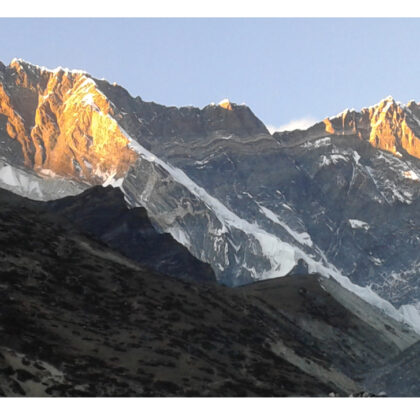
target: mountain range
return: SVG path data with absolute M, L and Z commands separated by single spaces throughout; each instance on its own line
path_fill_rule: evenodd
M 305 313 L 306 321 L 299 320 L 302 302 L 291 310 L 294 324 L 305 330 L 325 310 L 317 328 L 335 318 L 333 308 L 337 306 L 361 320 L 370 311 L 399 336 L 407 334 L 412 338 L 391 345 L 383 327 L 372 321 L 364 339 L 384 341 L 383 354 L 366 356 L 375 360 L 366 369 L 370 370 L 384 363 L 392 356 L 400 370 L 400 351 L 409 352 L 420 330 L 419 228 L 416 216 L 420 202 L 420 105 L 413 101 L 404 105 L 389 97 L 375 105 L 358 111 L 347 110 L 334 117 L 326 118 L 308 129 L 271 133 L 248 107 L 225 100 L 200 109 L 192 107 L 168 107 L 133 97 L 121 86 L 97 79 L 85 72 L 60 68 L 50 70 L 15 58 L 7 67 L 0 62 L 0 187 L 32 201 L 21 204 L 15 195 L 16 209 L 27 206 L 44 217 L 58 219 L 92 241 L 129 260 L 131 269 L 140 266 L 167 284 L 166 276 L 211 291 L 215 299 L 246 299 L 238 305 L 252 305 L 252 318 L 271 323 L 272 309 L 287 317 L 279 307 L 286 306 L 288 293 L 315 288 L 317 315 Z M 378 372 L 371 376 L 361 375 L 362 354 L 373 350 L 361 349 L 353 366 L 342 365 L 332 366 L 347 379 L 325 373 L 325 364 L 346 341 L 329 345 L 328 352 L 318 341 L 323 334 L 297 340 L 300 344 L 286 345 L 282 333 L 277 332 L 283 341 L 277 347 L 275 338 L 270 343 L 271 350 L 296 368 L 302 369 L 302 357 L 307 357 L 317 368 L 302 371 L 324 384 L 323 392 L 353 393 L 365 383 L 377 392 L 389 389 Z M 316 349 L 309 356 L 297 355 L 312 339 Z M 238 378 L 239 394 L 254 395 Z M 314 394 L 312 385 L 295 393 Z M 183 394 L 177 381 L 173 394 Z M 52 275 L 50 289 L 58 287 Z M 353 335 L 346 345 L 353 346 Z M 160 293 L 154 299 L 165 299 Z

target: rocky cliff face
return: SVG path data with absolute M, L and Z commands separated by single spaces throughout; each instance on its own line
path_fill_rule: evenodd
M 14 60 L 3 72 L 0 90 L 0 112 L 4 117 L 5 130 L 11 139 L 20 142 L 25 166 L 45 175 L 57 175 L 95 184 L 104 182 L 111 178 L 117 179 L 122 177 L 138 156 L 128 146 L 129 142 L 113 118 L 114 110 L 109 100 L 97 89 L 94 81 L 84 72 L 70 72 L 64 69 L 58 69 L 51 71 L 31 65 L 20 60 Z
M 342 136 L 355 135 L 362 140 L 367 141 L 374 147 L 391 153 L 399 157 L 403 151 L 413 157 L 420 158 L 419 120 L 420 116 L 420 108 L 418 104 L 412 101 L 404 107 L 401 103 L 396 103 L 392 97 L 388 97 L 375 106 L 363 109 L 359 112 L 347 110 L 337 117 L 333 118 L 328 118 L 324 120 L 326 135 L 330 134 Z
M 1 99 L 0 126 L 1 158 L 0 185 L 36 199 L 57 198 L 73 194 L 97 184 L 120 186 L 130 207 L 142 206 L 146 208 L 154 224 L 183 244 L 198 258 L 211 264 L 219 281 L 232 285 L 293 273 L 314 272 L 333 277 L 370 301 L 385 308 L 397 318 L 403 316 L 414 324 L 420 325 L 415 306 L 420 300 L 418 248 L 420 239 L 417 219 L 420 189 L 419 145 L 420 123 L 420 108 L 414 101 L 405 106 L 389 98 L 374 106 L 360 111 L 349 111 L 323 121 L 304 131 L 276 133 L 272 136 L 248 107 L 227 102 L 199 109 L 192 107 L 167 107 L 132 97 L 120 86 L 93 78 L 85 73 L 59 69 L 51 71 L 17 60 L 0 69 Z M 370 290 L 357 288 L 350 283 L 368 287 L 401 309 L 398 314 Z
M 359 284 L 367 284 L 398 306 L 419 301 L 419 294 L 417 282 L 418 270 L 417 248 L 419 239 L 416 213 L 419 205 L 419 181 L 418 140 L 417 135 L 420 131 L 419 108 L 414 102 L 404 105 L 397 103 L 390 97 L 375 106 L 361 111 L 346 111 L 338 116 L 326 120 L 305 131 L 274 133 L 275 137 L 282 145 L 286 153 L 307 174 L 308 198 L 301 202 L 302 208 L 317 208 L 314 220 L 310 220 L 310 213 L 304 217 L 316 242 L 325 252 L 330 261 L 342 268 L 343 272 Z

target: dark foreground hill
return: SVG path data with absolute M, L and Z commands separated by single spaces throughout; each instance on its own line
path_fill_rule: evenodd
M 347 395 L 367 390 L 363 383 L 367 372 L 371 372 L 415 343 L 419 337 L 409 329 L 386 316 L 331 280 L 309 275 L 280 278 L 232 289 L 212 282 L 201 282 L 168 276 L 126 257 L 95 238 L 90 230 L 83 232 L 83 223 L 72 223 L 57 212 L 61 204 L 36 203 L 0 189 L 0 394 L 7 396 L 326 396 L 333 392 L 339 395 Z M 83 214 L 89 215 L 92 194 L 88 193 L 84 196 Z M 80 197 L 74 197 L 65 208 L 76 208 Z M 96 189 L 92 196 L 108 195 L 110 190 Z M 136 246 L 139 254 L 149 252 L 138 242 Z

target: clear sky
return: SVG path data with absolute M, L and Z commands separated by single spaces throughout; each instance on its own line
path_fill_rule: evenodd
M 87 19 L 81 19 L 0 19 L 0 60 L 7 64 L 15 57 L 52 68 L 60 66 L 87 70 L 93 76 L 121 84 L 134 96 L 168 105 L 193 105 L 201 107 L 227 97 L 233 102 L 247 104 L 266 125 L 283 126 L 294 120 L 319 120 L 348 108 L 360 108 L 374 104 L 389 95 L 402 102 L 412 99 L 420 101 L 420 19 Z

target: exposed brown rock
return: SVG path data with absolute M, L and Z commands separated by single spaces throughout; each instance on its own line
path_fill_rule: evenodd
M 24 124 L 23 118 L 17 113 L 11 103 L 11 99 L 5 90 L 3 84 L 0 83 L 0 114 L 1 114 L 7 117 L 7 121 L 6 128 L 7 133 L 12 139 L 16 139 L 21 145 L 25 160 L 25 165 L 31 165 L 31 155 L 30 151 L 31 147 L 31 141 L 29 137 L 29 134 Z
M 18 140 L 21 144 L 25 159 L 25 164 L 41 172 L 51 171 L 59 175 L 88 181 L 92 183 L 101 183 L 111 176 L 117 179 L 123 176 L 138 156 L 129 146 L 129 141 L 113 117 L 113 109 L 111 103 L 97 88 L 96 84 L 87 74 L 80 72 L 70 72 L 62 69 L 51 71 L 14 60 L 9 67 L 10 77 L 15 84 L 7 90 L 18 89 L 20 94 L 16 97 L 35 95 L 36 99 L 22 104 L 13 104 L 12 97 L 0 83 L 0 113 L 7 117 L 7 132 L 11 138 Z
M 335 132 L 335 131 L 332 125 L 330 120 L 327 118 L 323 121 L 325 125 L 325 131 L 330 134 L 334 134 Z
M 232 105 L 228 99 L 225 99 L 218 103 L 220 104 L 217 104 L 221 107 L 230 111 L 232 110 Z
M 418 105 L 412 101 L 407 106 L 403 106 L 397 103 L 391 98 L 387 98 L 378 104 L 372 107 L 363 109 L 361 112 L 350 111 L 346 111 L 334 118 L 325 118 L 324 122 L 326 134 L 345 135 L 357 135 L 361 140 L 365 140 L 375 147 L 392 153 L 398 155 L 403 151 L 415 157 L 420 158 L 420 139 L 414 132 L 410 125 L 410 118 L 412 118 L 412 114 L 418 111 Z

